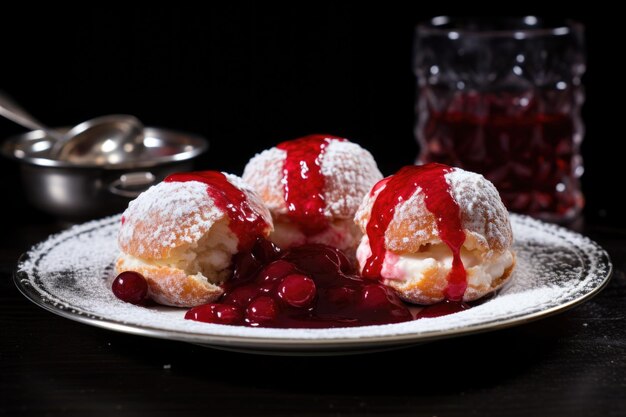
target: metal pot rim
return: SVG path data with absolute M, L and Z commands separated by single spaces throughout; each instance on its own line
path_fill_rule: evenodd
M 157 140 L 165 138 L 174 143 L 178 142 L 181 151 L 167 155 L 154 155 L 147 158 L 132 160 L 114 164 L 80 164 L 47 158 L 43 155 L 34 155 L 25 151 L 19 147 L 29 141 L 43 140 L 46 136 L 42 130 L 36 130 L 23 134 L 10 137 L 0 146 L 0 153 L 9 158 L 36 166 L 75 169 L 97 169 L 112 170 L 148 168 L 191 159 L 207 151 L 209 142 L 204 138 L 198 135 L 180 132 L 162 128 L 146 127 L 144 132 L 147 139 L 153 138 Z

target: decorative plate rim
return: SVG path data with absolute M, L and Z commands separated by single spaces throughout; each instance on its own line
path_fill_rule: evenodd
M 182 341 L 211 346 L 229 348 L 245 348 L 257 350 L 279 351 L 286 350 L 295 351 L 348 349 L 397 345 L 414 344 L 447 338 L 462 336 L 507 328 L 527 323 L 568 310 L 597 295 L 608 283 L 612 276 L 613 268 L 609 255 L 600 245 L 588 238 L 577 233 L 559 226 L 538 221 L 527 216 L 511 214 L 512 219 L 525 222 L 535 223 L 543 228 L 548 228 L 560 237 L 564 234 L 581 238 L 588 244 L 594 246 L 599 256 L 593 258 L 607 269 L 597 285 L 572 299 L 557 305 L 542 310 L 511 317 L 442 330 L 427 330 L 416 333 L 347 337 L 302 338 L 275 336 L 256 336 L 212 334 L 208 332 L 178 331 L 140 324 L 127 323 L 91 313 L 64 301 L 66 305 L 52 304 L 41 289 L 36 289 L 31 282 L 31 278 L 26 271 L 20 270 L 20 266 L 30 259 L 29 253 L 38 245 L 33 246 L 29 251 L 21 255 L 13 274 L 14 282 L 20 292 L 33 303 L 44 309 L 62 317 L 97 327 L 120 332 L 163 339 Z M 62 236 L 66 231 L 51 236 L 46 240 Z M 107 219 L 114 221 L 120 216 L 113 216 Z M 108 223 L 100 226 L 105 228 Z M 392 324 L 384 326 L 398 326 Z

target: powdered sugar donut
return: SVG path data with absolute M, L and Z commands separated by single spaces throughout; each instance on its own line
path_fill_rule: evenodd
M 204 171 L 186 174 L 175 174 L 144 192 L 131 203 L 123 215 L 117 242 L 122 252 L 116 263 L 117 272 L 136 271 L 147 279 L 150 297 L 161 304 L 189 307 L 213 301 L 223 294 L 219 284 L 229 276 L 232 256 L 239 251 L 249 249 L 258 237 L 267 237 L 272 229 L 271 215 L 258 196 L 243 183 L 238 177 L 213 171 Z
M 510 276 L 515 262 L 515 256 L 511 249 L 512 232 L 507 212 L 495 187 L 481 175 L 439 164 L 405 167 L 396 174 L 377 183 L 365 198 L 354 219 L 365 234 L 356 253 L 364 276 L 378 277 L 395 289 L 404 300 L 420 304 L 432 304 L 446 299 L 471 302 L 501 287 Z
M 274 220 L 275 230 L 269 238 L 282 248 L 309 243 L 323 243 L 353 253 L 362 233 L 354 224 L 353 217 L 364 196 L 382 176 L 371 154 L 360 146 L 345 139 L 327 135 L 318 134 L 284 142 L 253 157 L 245 167 L 243 179 L 255 189 L 268 207 Z

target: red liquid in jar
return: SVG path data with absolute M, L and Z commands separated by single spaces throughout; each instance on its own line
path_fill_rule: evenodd
M 316 134 L 294 140 L 283 142 L 276 147 L 287 152 L 283 167 L 284 196 L 288 211 L 289 218 L 307 235 L 314 235 L 323 231 L 328 227 L 328 221 L 324 215 L 326 204 L 324 194 L 325 179 L 321 171 L 321 167 L 324 150 L 331 140 L 339 140 L 343 141 L 346 139 L 325 135 Z
M 403 168 L 394 175 L 385 179 L 374 187 L 373 192 L 385 186 L 378 195 L 371 210 L 371 216 L 366 229 L 372 253 L 367 260 L 362 272 L 364 277 L 375 278 L 380 278 L 386 251 L 385 244 L 385 233 L 394 216 L 398 204 L 408 200 L 415 192 L 418 187 L 423 190 L 425 206 L 435 217 L 440 238 L 450 249 L 453 255 L 452 267 L 447 278 L 448 283 L 444 292 L 447 299 L 455 301 L 462 300 L 467 286 L 466 272 L 460 256 L 460 251 L 466 237 L 461 224 L 459 206 L 451 195 L 449 186 L 445 179 L 445 174 L 451 171 L 451 167 L 440 164 L 432 163 L 420 166 L 408 166 Z
M 257 237 L 262 236 L 268 225 L 265 221 L 250 205 L 244 192 L 239 189 L 229 182 L 223 173 L 215 171 L 197 171 L 199 172 L 181 173 L 172 174 L 163 181 L 168 182 L 182 182 L 195 181 L 203 183 L 207 185 L 207 193 L 212 199 L 217 207 L 226 212 L 229 218 L 229 228 L 238 237 L 238 250 L 247 250 L 254 245 Z
M 239 254 L 238 262 L 251 263 L 245 259 L 252 256 L 259 265 L 257 269 L 231 279 L 224 284 L 225 293 L 217 302 L 196 307 L 188 311 L 185 318 L 205 322 L 256 327 L 293 328 L 320 328 L 349 327 L 403 322 L 414 319 L 409 310 L 393 291 L 374 280 L 365 279 L 357 275 L 352 265 L 340 250 L 327 246 L 314 244 L 293 248 L 281 254 L 277 249 L 273 255 L 266 251 L 259 251 L 256 246 L 265 242 L 261 238 L 251 252 Z
M 580 137 L 573 115 L 563 112 L 545 112 L 547 105 L 542 99 L 513 94 L 488 94 L 469 93 L 455 96 L 443 111 L 431 104 L 420 116 L 425 118 L 420 134 L 422 149 L 420 160 L 424 162 L 438 162 L 481 173 L 497 187 L 504 203 L 510 210 L 556 220 L 573 217 L 583 207 L 583 198 L 579 188 L 577 170 L 581 170 L 578 152 Z M 561 92 L 566 107 L 568 92 Z

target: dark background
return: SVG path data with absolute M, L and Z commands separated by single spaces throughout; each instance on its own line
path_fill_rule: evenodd
M 623 140 L 623 67 L 618 63 L 624 44 L 620 15 L 604 9 L 602 19 L 590 19 L 588 3 L 584 9 L 563 9 L 562 14 L 585 22 L 588 36 L 587 102 L 583 111 L 588 130 L 583 148 L 587 170 L 582 181 L 587 199 L 585 234 L 603 245 L 611 255 L 616 269 L 611 283 L 599 296 L 566 313 L 507 330 L 447 340 L 394 352 L 351 357 L 311 358 L 263 357 L 221 352 L 184 343 L 134 336 L 91 327 L 50 314 L 26 300 L 11 282 L 18 255 L 62 226 L 27 205 L 19 185 L 17 164 L 0 157 L 2 225 L 0 231 L 0 415 L 94 416 L 127 415 L 366 415 L 623 416 L 626 412 L 626 329 L 624 325 L 626 288 L 623 217 L 620 205 L 624 164 L 619 145 Z M 252 154 L 277 142 L 313 132 L 327 132 L 348 137 L 371 150 L 386 175 L 413 161 L 418 151 L 413 135 L 415 82 L 411 68 L 413 28 L 416 21 L 438 14 L 475 14 L 476 1 L 463 8 L 436 9 L 424 1 L 406 5 L 314 2 L 280 7 L 265 3 L 220 2 L 206 13 L 178 1 L 165 7 L 79 4 L 69 11 L 60 6 L 10 5 L 0 11 L 0 87 L 49 125 L 70 125 L 95 116 L 114 113 L 134 113 L 147 124 L 195 132 L 210 138 L 211 150 L 202 161 L 202 168 L 240 172 Z M 24 129 L 0 118 L 0 140 Z M 517 10 L 508 2 L 505 10 L 489 10 L 504 15 L 542 12 L 536 8 Z
M 87 6 L 77 15 L 53 7 L 33 15 L 30 10 L 3 14 L 1 28 L 9 42 L 3 45 L 0 86 L 41 120 L 51 125 L 72 125 L 89 118 L 110 113 L 129 113 L 137 116 L 146 124 L 200 133 L 211 140 L 211 151 L 201 161 L 201 168 L 225 170 L 239 174 L 251 155 L 280 141 L 319 131 L 347 137 L 367 147 L 374 155 L 385 175 L 413 162 L 419 150 L 413 136 L 415 81 L 410 64 L 414 23 L 441 12 L 470 13 L 474 10 L 428 8 L 423 2 L 402 6 L 390 6 L 319 2 L 278 6 L 264 3 L 220 2 L 219 6 L 212 5 L 206 14 L 193 6 L 177 5 L 141 7 Z M 581 11 L 570 9 L 562 14 L 586 23 L 588 38 L 587 102 L 583 110 L 588 130 L 583 148 L 586 170 L 583 182 L 587 203 L 586 216 L 605 223 L 621 222 L 613 190 L 623 176 L 619 174 L 621 158 L 618 145 L 624 135 L 616 130 L 621 116 L 620 95 L 622 75 L 611 51 L 619 52 L 618 21 L 607 18 L 592 20 Z M 8 121 L 0 119 L 0 138 L 24 130 Z M 2 160 L 4 178 L 17 179 L 16 164 Z M 9 203 L 25 205 L 19 192 Z M 509 15 L 529 10 L 501 11 Z

